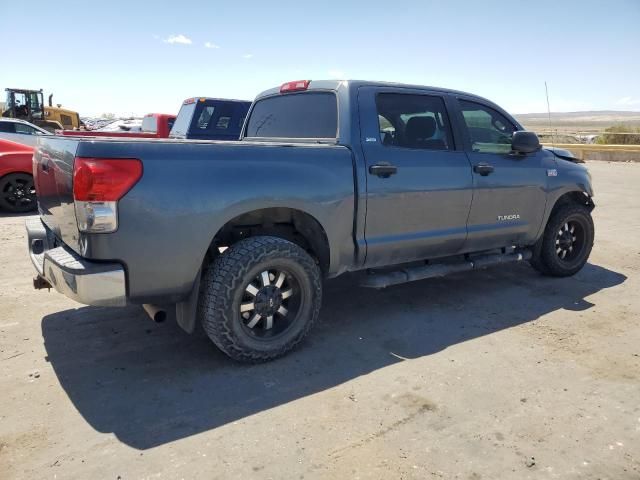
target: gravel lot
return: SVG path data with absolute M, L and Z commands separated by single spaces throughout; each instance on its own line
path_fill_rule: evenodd
M 190 337 L 172 323 L 156 325 L 138 308 L 114 309 L 83 307 L 56 293 L 31 289 L 32 269 L 27 253 L 22 216 L 0 216 L 0 479 L 52 478 L 115 479 L 159 478 L 388 479 L 609 478 L 640 479 L 640 164 L 590 162 L 596 191 L 596 243 L 589 265 L 572 279 L 544 279 L 524 264 L 393 287 L 380 292 L 353 287 L 353 279 L 343 278 L 327 283 L 320 324 L 298 350 L 281 360 L 258 366 L 237 365 L 215 350 L 202 332 Z

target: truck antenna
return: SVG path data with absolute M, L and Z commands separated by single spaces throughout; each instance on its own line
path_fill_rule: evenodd
M 551 118 L 550 106 L 549 99 L 548 88 L 546 80 L 545 79 L 544 85 L 545 83 L 545 89 L 547 106 L 548 114 L 548 120 L 549 128 L 551 135 L 552 145 L 555 151 L 555 136 L 552 129 Z

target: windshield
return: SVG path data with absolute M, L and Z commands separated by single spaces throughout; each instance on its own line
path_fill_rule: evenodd
M 283 138 L 336 139 L 337 135 L 337 101 L 334 92 L 310 92 L 281 95 L 266 98 L 256 102 L 249 118 L 246 131 L 246 137 Z

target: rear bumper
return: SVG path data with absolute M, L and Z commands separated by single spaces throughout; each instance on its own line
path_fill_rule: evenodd
M 39 277 L 43 278 L 54 288 L 59 292 L 80 303 L 97 306 L 126 306 L 126 285 L 125 272 L 123 266 L 115 262 L 103 263 L 89 261 L 79 256 L 65 245 L 57 246 L 53 235 L 39 217 L 26 220 L 27 237 L 30 257 Z

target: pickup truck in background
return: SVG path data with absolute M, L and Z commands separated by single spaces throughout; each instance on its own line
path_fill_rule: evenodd
M 211 340 L 230 357 L 242 361 L 264 361 L 283 355 L 301 341 L 319 316 L 323 279 L 361 270 L 362 286 L 376 288 L 509 262 L 527 261 L 544 275 L 569 276 L 583 268 L 594 242 L 592 179 L 584 166 L 541 148 L 537 137 L 494 103 L 469 93 L 428 87 L 360 81 L 296 81 L 260 94 L 250 108 L 239 142 L 217 142 L 40 137 L 34 158 L 40 217 L 27 220 L 28 246 L 36 271 L 35 288 L 52 287 L 80 303 L 105 306 L 141 304 L 157 322 L 171 314 L 187 332 L 200 320 Z
M 241 132 L 246 115 L 251 105 L 251 101 L 221 99 L 201 97 L 185 99 L 170 134 L 170 138 L 185 139 L 214 140 L 238 140 Z
M 172 114 L 150 113 L 144 116 L 142 122 L 141 131 L 104 131 L 94 130 L 90 131 L 84 130 L 57 130 L 55 135 L 70 136 L 105 137 L 121 137 L 144 138 L 168 138 L 177 116 Z

